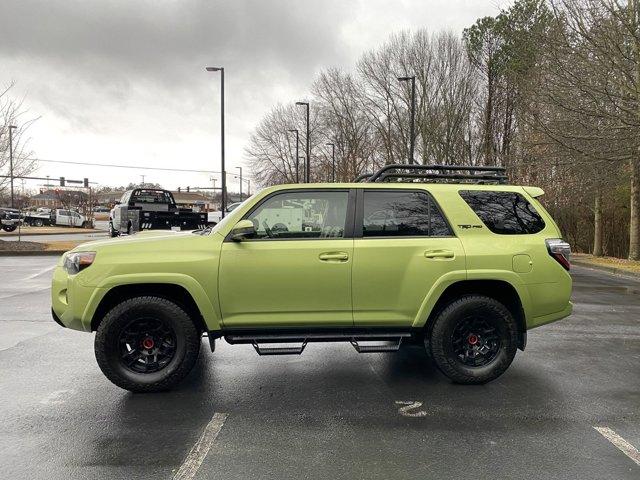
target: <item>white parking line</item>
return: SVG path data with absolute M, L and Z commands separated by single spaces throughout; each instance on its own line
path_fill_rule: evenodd
M 212 418 L 205 428 L 202 434 L 198 440 L 193 446 L 179 469 L 174 476 L 172 480 L 189 480 L 193 479 L 222 428 L 227 417 L 227 413 L 214 413 Z
M 620 450 L 638 465 L 640 466 L 640 452 L 632 445 L 614 431 L 607 427 L 596 427 L 592 427 L 596 430 L 615 446 Z
M 396 401 L 395 403 L 398 405 L 406 405 L 399 408 L 398 412 L 403 416 L 408 417 L 423 417 L 427 416 L 427 412 L 420 410 L 416 410 L 422 407 L 423 403 L 421 402 L 411 400 L 409 401 Z

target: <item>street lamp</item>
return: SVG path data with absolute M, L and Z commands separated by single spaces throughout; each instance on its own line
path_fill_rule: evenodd
M 16 126 L 10 125 L 8 126 L 9 134 L 9 145 L 10 167 L 10 186 L 11 204 L 11 208 L 14 208 L 14 184 L 13 161 L 13 130 L 18 128 Z
M 299 133 L 298 129 L 291 129 L 287 131 L 290 132 L 295 132 L 296 136 L 296 146 L 295 165 L 295 179 L 296 183 L 299 183 Z
M 415 117 L 415 81 L 416 77 L 415 76 L 406 76 L 397 78 L 400 82 L 411 81 L 411 108 L 410 131 L 410 145 L 409 160 L 409 164 L 414 164 L 414 155 L 415 137 L 414 133 Z
M 239 169 L 240 191 L 240 199 L 241 203 L 243 199 L 242 192 L 242 183 L 243 179 L 242 174 L 242 167 L 236 167 L 236 169 Z
M 332 148 L 332 182 L 336 183 L 335 182 L 336 178 L 335 177 L 336 170 L 335 157 L 335 144 L 333 143 L 328 143 L 325 145 L 333 147 Z
M 224 218 L 226 209 L 226 182 L 225 159 L 225 138 L 224 127 L 225 123 L 224 102 L 224 67 L 206 67 L 206 71 L 211 72 L 220 72 L 221 86 L 221 104 L 220 108 L 221 112 L 221 218 Z
M 309 111 L 310 107 L 308 102 L 296 102 L 296 105 L 301 106 L 306 106 L 306 160 L 305 179 L 306 183 L 310 183 L 310 122 Z

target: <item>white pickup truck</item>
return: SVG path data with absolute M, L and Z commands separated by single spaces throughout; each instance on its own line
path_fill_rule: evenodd
M 65 226 L 87 228 L 91 226 L 92 222 L 86 216 L 74 211 L 66 209 L 56 209 L 52 210 L 46 209 L 39 209 L 38 211 L 26 213 L 24 218 L 24 222 L 32 226 Z

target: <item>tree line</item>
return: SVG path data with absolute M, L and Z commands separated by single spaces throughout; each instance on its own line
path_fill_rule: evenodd
M 392 35 L 384 44 L 363 54 L 350 72 L 330 67 L 318 74 L 310 89 L 311 181 L 328 181 L 332 176 L 331 142 L 336 146 L 336 181 L 350 181 L 359 174 L 393 163 L 409 161 L 411 93 L 410 82 L 400 82 L 397 77 L 416 76 L 415 162 L 427 164 L 497 165 L 506 167 L 512 183 L 537 185 L 545 189 L 544 203 L 576 250 L 640 260 L 640 0 L 519 0 L 493 17 L 480 18 L 462 32 L 405 31 Z M 305 125 L 304 110 L 292 104 L 274 106 L 252 133 L 245 153 L 257 184 L 265 185 L 296 181 L 296 169 L 303 179 L 304 159 L 297 161 L 294 129 L 300 130 L 300 155 L 304 157 Z

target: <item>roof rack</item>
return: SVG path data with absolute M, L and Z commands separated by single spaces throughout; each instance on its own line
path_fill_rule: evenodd
M 457 183 L 478 183 L 480 184 L 489 183 L 507 184 L 508 180 L 505 167 L 478 166 L 438 165 L 395 164 L 384 166 L 374 173 L 365 173 L 358 176 L 353 182 L 383 182 L 391 178 L 400 179 L 404 179 L 408 181 L 427 180 L 435 183 L 440 181 L 444 183 L 454 181 Z

